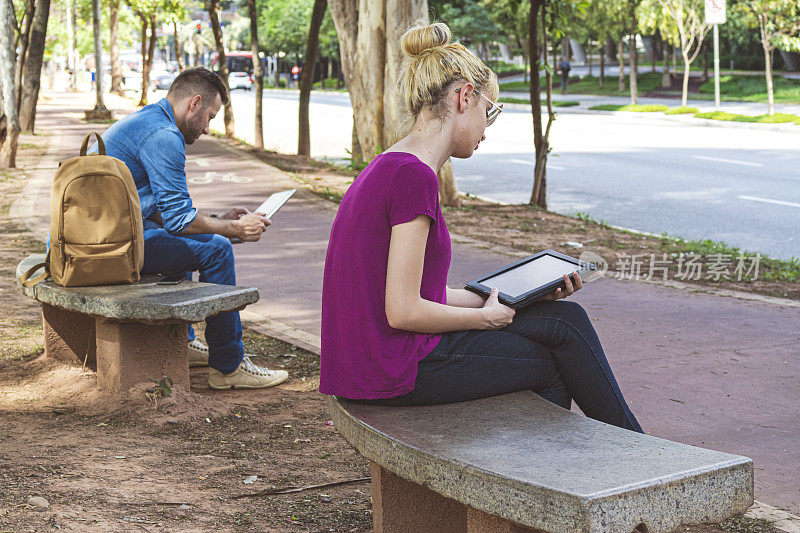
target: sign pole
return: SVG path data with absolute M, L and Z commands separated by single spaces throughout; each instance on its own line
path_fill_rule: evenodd
M 716 109 L 720 111 L 720 84 L 719 61 L 719 33 L 718 24 L 714 24 L 713 28 L 714 50 L 714 73 L 715 99 Z

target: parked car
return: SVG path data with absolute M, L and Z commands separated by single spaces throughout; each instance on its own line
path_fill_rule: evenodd
M 240 88 L 247 90 L 251 90 L 253 86 L 253 82 L 251 77 L 248 73 L 244 72 L 233 72 L 229 74 L 228 79 L 229 88 L 232 90 Z
M 178 72 L 171 73 L 167 72 L 163 72 L 153 77 L 153 81 L 152 82 L 155 90 L 168 90 L 174 80 L 177 76 Z

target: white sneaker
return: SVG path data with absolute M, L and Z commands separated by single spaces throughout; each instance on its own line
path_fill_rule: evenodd
M 255 365 L 248 357 L 244 357 L 241 363 L 237 369 L 229 374 L 225 374 L 213 368 L 209 368 L 209 386 L 213 389 L 225 389 L 246 388 L 246 389 L 271 387 L 282 383 L 288 379 L 288 372 L 284 370 L 270 370 L 266 368 Z
M 197 338 L 188 343 L 188 355 L 189 367 L 208 366 L 209 351 L 207 346 Z

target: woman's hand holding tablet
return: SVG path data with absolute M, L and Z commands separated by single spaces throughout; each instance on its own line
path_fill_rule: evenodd
M 489 298 L 492 289 L 498 289 L 499 302 L 516 309 L 530 304 L 538 300 L 546 300 L 551 301 L 567 297 L 583 286 L 583 281 L 580 274 L 595 271 L 595 266 L 552 250 L 545 250 L 516 262 L 488 275 L 468 283 L 466 289 Z
M 538 300 L 553 301 L 565 298 L 571 295 L 575 292 L 583 287 L 583 281 L 578 272 L 573 272 L 572 275 L 564 274 L 563 279 L 566 287 L 563 290 L 561 287 L 557 288 L 554 292 L 540 298 Z M 571 278 L 574 278 L 574 284 L 571 279 Z

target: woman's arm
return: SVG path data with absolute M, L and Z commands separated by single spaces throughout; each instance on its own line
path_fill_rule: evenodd
M 447 305 L 451 306 L 469 308 L 479 308 L 484 306 L 486 299 L 483 297 L 477 294 L 464 289 L 456 289 L 447 287 Z
M 422 333 L 439 333 L 470 329 L 500 329 L 510 323 L 514 315 L 514 310 L 498 303 L 496 290 L 481 308 L 456 307 L 437 303 L 421 298 L 420 293 L 426 243 L 431 220 L 428 216 L 420 215 L 411 221 L 393 226 L 391 234 L 388 258 L 385 309 L 389 325 L 393 328 Z

